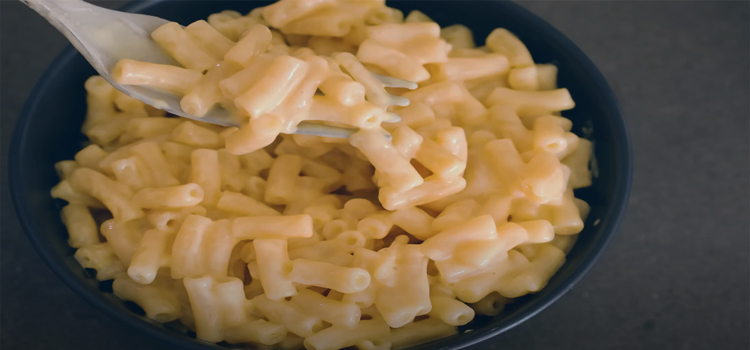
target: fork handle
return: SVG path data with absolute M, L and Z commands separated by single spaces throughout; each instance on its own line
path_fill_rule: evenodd
M 46 19 L 52 23 L 52 20 L 58 20 L 67 13 L 78 11 L 90 10 L 99 7 L 80 0 L 19 0 L 23 3 L 41 15 Z
M 93 5 L 81 0 L 19 0 L 23 3 L 39 14 L 63 34 L 68 40 L 102 76 L 110 68 L 96 56 L 92 54 L 85 43 L 86 39 L 79 36 L 82 31 L 74 32 L 90 19 L 96 20 L 101 17 L 103 11 L 109 11 L 109 10 Z

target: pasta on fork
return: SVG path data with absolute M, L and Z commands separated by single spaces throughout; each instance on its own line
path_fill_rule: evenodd
M 469 27 L 458 25 L 443 28 L 419 10 L 405 15 L 377 0 L 282 0 L 244 15 L 227 10 L 183 27 L 173 22 L 156 29 L 151 36 L 179 63 L 179 67 L 127 60 L 119 61 L 113 74 L 118 83 L 146 86 L 180 95 L 183 110 L 199 117 L 218 105 L 242 117 L 240 127 L 224 127 L 198 121 L 181 120 L 126 96 L 95 75 L 86 82 L 88 111 L 82 130 L 92 142 L 72 157 L 55 165 L 61 180 L 50 195 L 67 202 L 60 212 L 77 260 L 100 280 L 113 280 L 113 291 L 119 298 L 137 303 L 148 317 L 160 322 L 179 321 L 204 341 L 254 344 L 296 350 L 395 349 L 451 336 L 479 315 L 496 316 L 515 298 L 541 291 L 562 265 L 582 228 L 590 207 L 573 190 L 591 185 L 592 143 L 573 134 L 573 123 L 560 113 L 576 106 L 568 89 L 557 87 L 557 67 L 536 62 L 522 41 L 505 29 L 495 29 L 479 48 Z M 358 129 L 348 140 L 291 134 L 304 121 Z M 371 72 L 419 82 L 414 91 L 384 83 Z
M 242 32 L 236 43 L 223 35 L 205 21 L 197 21 L 184 29 L 176 23 L 165 24 L 152 33 L 152 38 L 164 48 L 182 67 L 134 61 L 129 59 L 120 60 L 113 70 L 113 79 L 120 84 L 145 86 L 170 92 L 183 96 L 180 103 L 183 110 L 197 117 L 203 116 L 217 104 L 244 119 L 239 129 L 226 134 L 226 149 L 233 154 L 246 154 L 269 145 L 281 133 L 294 133 L 299 123 L 306 120 L 312 120 L 363 129 L 379 128 L 381 123 L 394 117 L 386 111 L 390 105 L 405 105 L 408 101 L 390 95 L 385 89 L 385 84 L 374 78 L 356 58 L 343 52 L 335 56 L 320 56 L 310 49 L 303 47 L 292 49 L 278 39 L 282 34 L 260 23 L 250 23 Z M 354 4 L 336 5 L 366 13 L 370 7 Z M 283 23 L 273 6 L 268 9 L 273 23 Z M 342 7 L 337 16 L 348 21 L 352 15 L 344 12 Z M 288 32 L 287 25 L 296 26 L 294 21 L 282 27 L 282 32 Z M 326 23 L 331 23 L 331 16 L 322 15 Z M 314 96 L 319 89 L 325 96 Z

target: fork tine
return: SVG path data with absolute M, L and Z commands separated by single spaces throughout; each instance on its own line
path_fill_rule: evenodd
M 384 118 L 383 122 L 392 123 L 396 123 L 400 122 L 402 118 L 397 114 L 393 113 L 386 113 L 386 117 Z
M 390 103 L 392 105 L 404 107 L 410 105 L 410 100 L 407 98 L 399 96 L 389 95 Z
M 297 130 L 293 133 L 300 134 L 327 137 L 348 139 L 350 136 L 359 131 L 359 129 L 338 127 L 307 122 L 300 122 L 297 127 Z M 384 130 L 382 131 L 386 133 L 386 137 L 390 140 L 392 139 L 392 135 Z M 394 115 L 400 122 L 400 117 L 389 112 L 388 115 Z
M 307 122 L 300 122 L 297 127 L 295 134 L 313 135 L 318 136 L 338 138 L 348 138 L 358 130 L 356 129 L 352 129 L 332 126 Z
M 400 88 L 406 88 L 410 90 L 414 90 L 418 87 L 417 83 L 410 81 L 388 76 L 385 76 L 374 73 L 372 73 L 385 87 Z

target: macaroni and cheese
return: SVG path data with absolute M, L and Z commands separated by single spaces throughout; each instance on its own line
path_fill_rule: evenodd
M 217 105 L 237 113 L 244 122 L 235 129 L 174 117 L 125 95 L 96 75 L 86 82 L 88 111 L 82 131 L 92 142 L 71 159 L 55 164 L 61 180 L 50 193 L 68 202 L 61 213 L 77 260 L 100 280 L 114 280 L 113 291 L 120 298 L 137 303 L 148 317 L 160 322 L 179 321 L 205 341 L 275 345 L 282 349 L 335 350 L 351 347 L 366 350 L 399 348 L 453 335 L 477 315 L 497 316 L 511 299 L 540 291 L 563 263 L 585 221 L 589 206 L 572 191 L 592 184 L 588 166 L 593 143 L 572 133 L 572 122 L 559 114 L 575 106 L 567 89 L 557 87 L 555 65 L 535 63 L 525 45 L 509 31 L 496 28 L 479 48 L 470 29 L 459 24 L 443 28 L 419 11 L 405 15 L 377 0 L 282 0 L 244 15 L 226 10 L 183 28 L 174 22 L 160 27 L 151 35 L 181 66 L 168 66 L 125 59 L 112 72 L 117 82 L 165 90 L 182 96 L 182 109 L 198 117 Z M 349 140 L 292 134 L 301 120 L 359 129 Z M 414 91 L 384 85 L 371 72 L 419 83 Z

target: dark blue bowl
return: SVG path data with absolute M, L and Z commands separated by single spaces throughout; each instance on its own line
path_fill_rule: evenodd
M 528 47 L 536 62 L 556 64 L 559 68 L 559 85 L 568 88 L 576 104 L 576 108 L 563 114 L 574 122 L 574 131 L 579 133 L 584 125 L 592 128 L 599 176 L 594 179 L 592 187 L 577 191 L 576 195 L 591 204 L 591 211 L 584 229 L 562 268 L 541 292 L 521 298 L 496 317 L 479 317 L 469 326 L 474 331 L 414 347 L 410 350 L 437 350 L 460 349 L 486 340 L 511 328 L 540 312 L 569 290 L 594 264 L 621 223 L 629 197 L 632 169 L 631 148 L 622 115 L 616 98 L 602 74 L 578 47 L 548 23 L 516 4 L 504 1 L 401 1 L 388 4 L 405 12 L 415 9 L 421 10 L 443 26 L 461 23 L 472 29 L 479 44 L 495 27 L 504 27 L 516 34 Z M 110 287 L 89 277 L 72 256 L 73 251 L 68 245 L 66 231 L 60 220 L 60 205 L 50 197 L 49 191 L 58 181 L 53 164 L 61 160 L 72 159 L 85 137 L 79 132 L 86 110 L 84 80 L 96 73 L 78 52 L 69 46 L 52 64 L 33 90 L 18 121 L 11 146 L 9 164 L 11 192 L 17 213 L 28 237 L 38 252 L 56 274 L 79 295 L 110 315 L 146 333 L 186 349 L 221 349 L 226 347 L 201 341 L 175 327 L 159 324 L 140 315 L 120 299 L 107 291 Z M 158 0 L 147 2 L 132 2 L 122 10 L 153 15 L 187 24 L 225 9 L 232 9 L 244 13 L 255 7 L 268 4 L 260 1 L 191 1 L 183 2 Z

